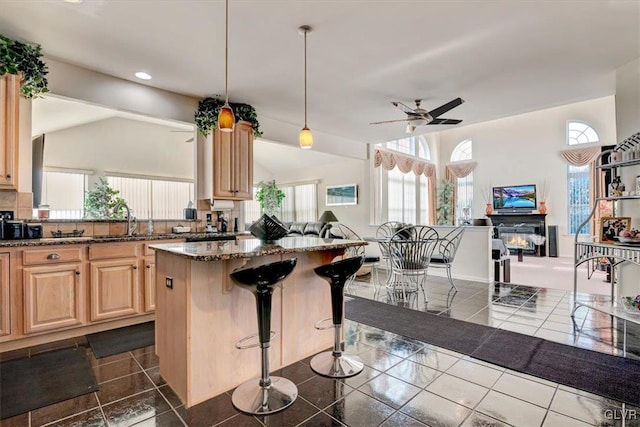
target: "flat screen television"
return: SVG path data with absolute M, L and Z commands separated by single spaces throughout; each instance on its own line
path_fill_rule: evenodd
M 493 187 L 492 191 L 493 197 L 493 208 L 497 211 L 530 211 L 535 210 L 537 205 L 536 196 L 536 185 L 514 185 L 510 186 Z

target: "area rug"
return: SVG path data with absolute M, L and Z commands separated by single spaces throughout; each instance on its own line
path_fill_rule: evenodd
M 636 406 L 640 406 L 640 388 L 637 383 L 640 376 L 640 361 L 625 358 L 554 342 L 531 336 L 431 314 L 353 296 L 349 296 L 346 303 L 346 318 L 354 321 L 461 353 L 500 366 L 572 387 Z
M 140 324 L 87 335 L 87 339 L 91 347 L 96 358 L 101 358 L 128 351 L 149 346 L 155 343 L 154 321 Z
M 99 390 L 97 382 L 84 348 L 74 348 L 52 351 L 36 355 L 32 357 L 18 359 L 0 363 L 0 419 L 6 419 L 36 409 Z

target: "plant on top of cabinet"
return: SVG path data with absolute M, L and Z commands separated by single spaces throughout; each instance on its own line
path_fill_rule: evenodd
M 220 108 L 225 104 L 222 99 L 208 97 L 201 100 L 198 105 L 198 108 L 194 115 L 195 121 L 199 131 L 202 135 L 207 136 L 212 130 L 217 128 L 218 115 Z M 243 120 L 251 123 L 253 128 L 254 137 L 261 137 L 262 133 L 259 128 L 260 125 L 257 118 L 257 114 L 254 108 L 250 104 L 236 103 L 230 103 L 230 104 L 238 121 Z
M 108 183 L 104 178 L 100 178 L 100 182 L 93 189 L 86 191 L 84 203 L 84 217 L 98 219 L 124 219 L 124 213 L 121 209 L 115 213 L 114 208 L 120 203 L 125 203 L 124 198 L 118 197 L 119 191 L 110 187 Z
M 42 60 L 41 46 L 25 44 L 11 39 L 0 34 L 0 76 L 4 74 L 11 74 L 15 75 L 22 74 L 21 91 L 21 95 L 26 98 L 32 98 L 48 92 L 48 82 L 46 76 L 48 72 L 47 66 Z

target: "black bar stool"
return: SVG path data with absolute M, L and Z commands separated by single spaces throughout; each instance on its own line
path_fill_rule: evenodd
M 341 331 L 343 320 L 344 284 L 362 267 L 364 259 L 362 255 L 334 262 L 314 269 L 315 273 L 327 280 L 331 287 L 332 318 L 334 331 L 334 344 L 333 351 L 329 351 L 318 354 L 311 359 L 310 364 L 313 371 L 320 375 L 335 378 L 344 378 L 356 375 L 363 370 L 364 365 L 359 357 L 342 353 L 341 346 Z M 326 329 L 321 327 L 316 323 L 316 329 Z
M 242 349 L 260 346 L 262 354 L 261 369 L 261 378 L 257 380 L 253 379 L 243 383 L 236 388 L 232 395 L 232 403 L 239 410 L 246 413 L 256 415 L 268 415 L 284 409 L 291 405 L 297 397 L 298 391 L 294 383 L 287 379 L 281 377 L 269 376 L 269 349 L 272 336 L 271 327 L 271 319 L 272 297 L 274 286 L 288 276 L 295 267 L 297 259 L 293 258 L 288 260 L 271 263 L 256 267 L 233 272 L 230 276 L 236 285 L 252 292 L 256 298 L 259 344 L 243 345 L 242 343 L 257 335 L 253 335 L 245 338 L 236 343 L 236 348 Z

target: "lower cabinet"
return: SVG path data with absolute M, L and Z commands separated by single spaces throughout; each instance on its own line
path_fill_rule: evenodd
M 5 336 L 11 334 L 10 315 L 10 308 L 11 304 L 10 295 L 9 266 L 9 253 L 0 253 L 0 336 Z
M 24 333 L 28 334 L 78 325 L 82 323 L 84 306 L 84 294 L 81 277 L 82 267 L 80 263 L 31 267 L 23 268 L 24 310 Z
M 155 259 L 151 258 L 146 258 L 144 261 L 145 268 L 144 270 L 145 274 L 144 285 L 144 312 L 155 311 L 156 292 L 155 285 L 156 270 L 155 263 Z
M 122 258 L 120 259 L 91 261 L 91 273 L 90 298 L 91 302 L 90 321 L 97 321 L 135 314 L 139 313 L 139 281 L 138 258 Z

